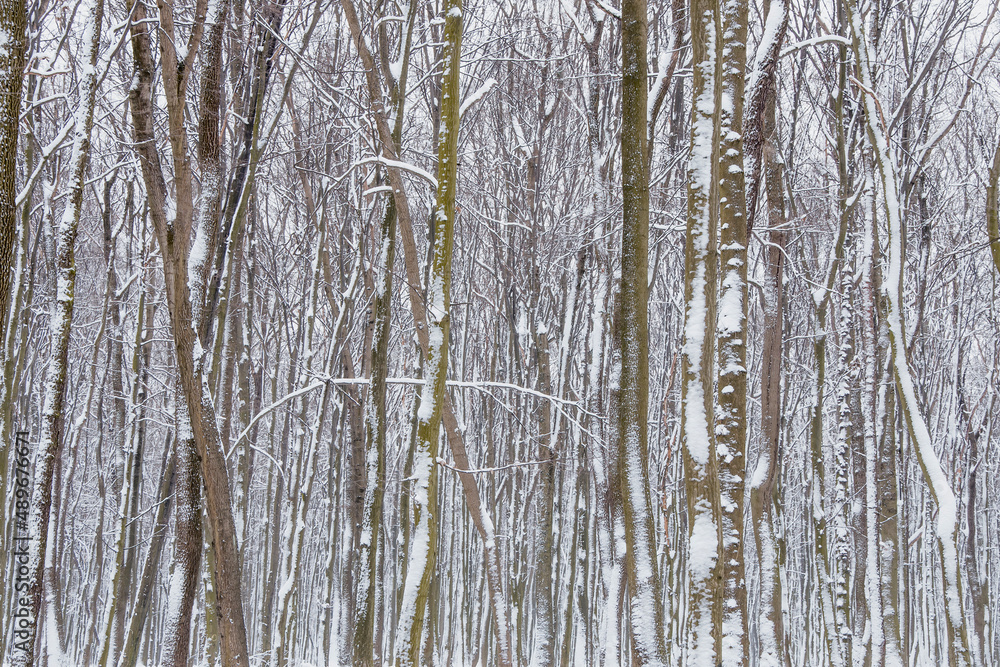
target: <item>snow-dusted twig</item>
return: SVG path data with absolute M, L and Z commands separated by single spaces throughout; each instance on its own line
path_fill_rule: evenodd
M 463 469 L 449 463 L 445 459 L 438 457 L 435 462 L 439 465 L 461 474 L 490 474 L 500 472 L 511 469 L 536 465 L 542 465 L 552 463 L 552 460 L 525 461 L 518 462 L 514 462 L 505 465 L 487 468 L 469 469 Z
M 468 109 L 477 103 L 491 91 L 497 85 L 497 80 L 493 78 L 488 78 L 476 91 L 471 94 L 462 102 L 459 113 L 460 116 L 464 116 Z
M 799 50 L 810 47 L 828 43 L 850 45 L 851 43 L 849 39 L 843 36 L 834 34 L 826 34 L 807 39 L 790 45 L 781 50 L 780 55 L 783 58 Z
M 432 185 L 435 189 L 438 187 L 437 179 L 427 171 L 415 165 L 408 163 L 379 156 L 371 156 L 356 161 L 336 182 L 338 185 L 345 180 L 348 175 L 355 169 L 366 164 L 376 163 L 388 167 L 411 173 L 422 178 Z

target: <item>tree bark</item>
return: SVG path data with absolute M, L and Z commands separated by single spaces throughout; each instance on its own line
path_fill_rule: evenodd
M 17 150 L 22 91 L 27 45 L 26 34 L 27 18 L 25 0 L 1 0 L 0 5 L 0 35 L 4 35 L 4 43 L 0 49 L 0 92 L 3 123 L 0 127 L 0 332 L 4 331 L 7 320 L 16 240 Z M 0 357 L 0 367 L 4 360 Z
M 687 502 L 688 591 L 685 650 L 690 658 L 696 656 L 706 664 L 721 664 L 723 583 L 722 574 L 722 513 L 715 429 L 714 388 L 715 338 L 717 295 L 718 186 L 721 88 L 716 43 L 722 38 L 718 0 L 693 0 L 690 11 L 693 58 L 693 102 L 691 120 L 691 151 L 688 168 L 688 203 L 685 251 L 685 309 L 682 378 L 681 434 Z
M 153 589 L 167 535 L 169 515 L 173 504 L 176 474 L 176 445 L 169 445 L 157 499 L 157 511 L 149 547 L 136 592 L 136 599 L 122 644 L 122 648 L 117 667 L 135 667 L 138 661 L 141 638 L 152 605 Z
M 936 529 L 944 587 L 948 663 L 957 667 L 971 665 L 970 644 L 964 614 L 964 600 L 959 569 L 957 500 L 934 449 L 929 429 L 917 397 L 916 388 L 907 357 L 906 334 L 903 322 L 902 301 L 903 253 L 905 241 L 899 204 L 900 191 L 894 152 L 889 145 L 881 107 L 874 88 L 868 41 L 862 18 L 853 0 L 846 0 L 845 5 L 864 103 L 867 128 L 881 182 L 885 214 L 888 222 L 887 254 L 883 269 L 882 292 L 885 299 L 885 317 L 891 347 L 890 358 L 903 417 L 919 463 L 932 497 L 938 507 Z
M 164 664 L 168 667 L 187 667 L 189 660 L 190 634 L 192 612 L 202 563 L 203 536 L 202 523 L 201 467 L 197 449 L 193 441 L 187 412 L 181 404 L 182 398 L 178 394 L 176 459 L 177 463 L 177 510 L 175 514 L 175 540 L 172 571 L 169 584 L 170 600 L 175 601 L 168 607 L 164 635 Z
M 781 521 L 779 474 L 782 457 L 781 426 L 782 399 L 781 384 L 784 320 L 784 271 L 786 231 L 783 164 L 780 158 L 776 121 L 775 77 L 778 58 L 788 23 L 788 1 L 770 2 L 766 23 L 778 22 L 780 26 L 772 42 L 761 49 L 755 67 L 757 86 L 749 91 L 746 150 L 748 163 L 762 163 L 767 200 L 768 244 L 765 252 L 767 272 L 763 297 L 764 325 L 761 380 L 761 448 L 750 486 L 751 516 L 759 565 L 759 615 L 756 624 L 756 653 L 761 667 L 778 667 L 790 665 L 790 655 L 786 648 L 783 613 L 782 569 L 784 565 L 784 539 Z M 755 202 L 758 183 L 751 174 L 749 201 Z M 748 229 L 754 212 L 747 210 Z
M 649 478 L 648 431 L 648 293 L 649 180 L 647 158 L 647 9 L 645 0 L 626 0 L 622 5 L 622 128 L 621 132 L 623 219 L 621 272 L 614 327 L 616 347 L 612 373 L 618 376 L 617 390 L 612 388 L 613 439 L 617 460 L 617 479 L 608 481 L 619 486 L 617 497 L 621 504 L 625 542 L 625 569 L 633 662 L 638 665 L 662 665 L 666 662 L 660 583 Z
M 747 403 L 747 258 L 748 232 L 745 188 L 743 122 L 748 6 L 746 0 L 724 0 L 721 9 L 722 32 L 719 46 L 721 89 L 719 165 L 719 244 L 720 280 L 717 324 L 718 350 L 716 389 L 717 411 L 715 425 L 722 513 L 720 558 L 723 582 L 721 663 L 726 667 L 736 667 L 750 662 L 744 548 L 744 504 L 746 471 Z
M 470 517 L 484 542 L 486 572 L 493 620 L 495 624 L 498 644 L 498 661 L 502 667 L 513 665 L 513 648 L 510 613 L 505 594 L 495 529 L 490 517 L 484 514 L 479 490 L 474 476 L 464 472 L 458 472 Z M 426 309 L 422 292 L 418 257 L 412 225 L 409 205 L 400 171 L 397 167 L 389 166 L 387 170 L 396 208 L 398 230 L 404 253 L 404 262 L 409 298 L 423 359 L 428 359 L 430 343 Z M 397 150 L 382 102 L 382 88 L 373 59 L 365 44 L 357 14 L 351 0 L 340 0 L 364 67 L 371 107 L 383 155 L 394 162 L 397 158 Z M 466 471 L 471 468 L 463 437 L 449 394 L 444 392 L 442 421 L 448 442 L 457 469 Z M 405 524 L 407 519 L 403 518 L 400 523 Z
M 998 143 L 989 172 L 986 195 L 987 236 L 995 269 L 1000 276 L 1000 206 L 998 206 L 998 193 L 1000 193 L 1000 149 L 1000 143 Z

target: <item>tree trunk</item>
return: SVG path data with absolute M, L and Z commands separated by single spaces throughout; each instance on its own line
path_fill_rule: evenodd
M 190 432 L 187 412 L 181 404 L 182 398 L 178 395 L 177 434 L 177 510 L 175 514 L 175 542 L 172 571 L 169 586 L 169 598 L 172 604 L 168 607 L 164 637 L 164 665 L 168 667 L 186 667 L 189 661 L 190 633 L 192 612 L 201 568 L 203 546 L 200 460 Z
M 222 660 L 229 667 L 248 667 L 248 655 L 241 586 L 242 576 L 227 468 L 218 431 L 214 404 L 203 383 L 204 357 L 194 326 L 191 295 L 188 280 L 189 240 L 193 216 L 193 197 L 184 118 L 186 85 L 193 60 L 197 53 L 204 22 L 195 21 L 182 63 L 177 63 L 178 51 L 174 45 L 172 8 L 160 4 L 160 28 L 166 35 L 160 40 L 163 62 L 164 90 L 166 96 L 175 193 L 171 214 L 167 213 L 168 194 L 154 134 L 152 89 L 154 69 L 145 7 L 141 3 L 129 2 L 127 7 L 134 15 L 131 32 L 136 78 L 130 93 L 130 106 L 136 141 L 134 149 L 138 156 L 146 188 L 150 214 L 161 251 L 166 295 L 180 380 L 191 423 L 193 437 L 201 463 L 207 512 L 215 545 Z M 220 21 L 219 7 L 215 5 L 211 22 Z
M 498 661 L 502 667 L 513 665 L 513 647 L 509 607 L 505 596 L 495 529 L 492 520 L 482 511 L 482 503 L 475 477 L 469 473 L 459 472 L 467 507 L 471 518 L 484 542 L 486 575 L 498 644 Z M 428 317 L 422 292 L 419 264 L 406 191 L 399 168 L 390 164 L 387 170 L 396 208 L 398 230 L 403 246 L 408 293 L 423 359 L 428 361 L 430 344 Z M 396 146 L 382 103 L 382 88 L 373 59 L 365 44 L 357 14 L 351 0 L 340 0 L 364 66 L 371 106 L 382 152 L 390 161 L 397 158 Z M 443 396 L 442 423 L 458 470 L 471 469 L 463 438 L 449 395 L 445 392 Z M 401 524 L 405 526 L 408 520 L 407 510 L 402 509 Z M 461 18 L 460 9 L 456 18 Z
M 628 598 L 633 662 L 637 665 L 664 665 L 666 658 L 656 539 L 649 486 L 648 421 L 648 294 L 649 180 L 647 158 L 647 9 L 645 0 L 626 0 L 622 6 L 622 129 L 621 133 L 623 221 L 621 275 L 614 323 L 616 350 L 612 373 L 618 376 L 617 390 L 612 389 L 613 438 L 617 461 L 617 479 L 608 481 L 618 486 L 617 498 L 621 505 L 625 542 L 625 574 Z
M 784 541 L 780 512 L 781 495 L 778 483 L 782 457 L 781 426 L 782 395 L 781 389 L 784 319 L 784 301 L 785 221 L 783 164 L 780 158 L 776 122 L 775 77 L 778 58 L 788 22 L 788 2 L 771 2 L 767 16 L 767 25 L 780 25 L 772 42 L 759 49 L 760 56 L 755 64 L 757 87 L 750 90 L 748 109 L 751 113 L 746 128 L 748 161 L 754 164 L 762 162 L 767 198 L 768 246 L 765 251 L 767 272 L 763 299 L 764 323 L 761 381 L 761 448 L 750 486 L 751 516 L 759 565 L 759 615 L 751 613 L 751 619 L 757 618 L 756 652 L 760 667 L 778 667 L 790 665 L 790 655 L 785 644 L 783 597 L 781 572 Z M 751 176 L 750 202 L 756 202 L 757 179 Z M 754 213 L 748 210 L 748 228 Z M 760 108 L 760 120 L 755 115 Z M 761 151 L 753 154 L 758 145 Z
M 16 242 L 17 150 L 21 106 L 22 86 L 27 48 L 26 32 L 27 18 L 25 0 L 1 0 L 0 5 L 0 34 L 4 35 L 5 42 L 0 50 L 0 90 L 3 125 L 0 129 L 0 332 L 4 332 L 7 319 Z M 17 320 L 11 318 L 11 325 Z M 4 360 L 0 357 L 0 367 Z
M 457 183 L 458 153 L 460 60 L 463 20 L 461 0 L 450 0 L 446 3 L 444 36 L 440 131 L 438 153 L 438 196 L 434 216 L 434 241 L 427 298 L 426 321 L 429 343 L 427 351 L 426 380 L 422 389 L 411 485 L 411 542 L 397 640 L 396 656 L 402 665 L 419 665 L 428 596 L 436 562 L 438 520 L 438 445 L 445 392 L 450 324 L 450 286 Z
M 986 196 L 987 236 L 995 269 L 1000 276 L 1000 207 L 998 207 L 998 193 L 1000 193 L 1000 149 L 1000 143 L 998 143 L 989 172 Z
M 874 265 L 873 246 L 875 242 L 873 218 L 866 218 L 867 225 L 872 225 L 865 232 L 860 270 L 861 275 L 860 288 L 861 296 L 860 323 L 860 346 L 863 351 L 862 370 L 862 382 L 860 398 L 864 448 L 861 458 L 864 462 L 864 472 L 865 504 L 866 554 L 864 587 L 868 610 L 866 634 L 870 633 L 866 665 L 873 667 L 882 667 L 885 659 L 885 632 L 882 608 L 881 550 L 879 540 L 878 501 L 876 471 L 879 455 L 876 431 L 877 377 L 876 317 L 873 279 Z
M 720 278 L 717 326 L 718 344 L 716 438 L 722 513 L 720 558 L 723 582 L 721 663 L 726 667 L 744 665 L 750 661 L 744 550 L 744 504 L 746 471 L 747 403 L 747 255 L 748 235 L 744 170 L 743 113 L 748 7 L 746 0 L 723 0 L 721 9 L 722 33 L 720 59 L 721 92 L 719 166 L 719 246 Z
M 682 375 L 681 435 L 687 500 L 688 542 L 687 568 L 688 592 L 685 650 L 689 659 L 699 659 L 705 664 L 720 664 L 722 647 L 723 583 L 720 558 L 723 550 L 719 466 L 716 448 L 714 382 L 717 277 L 718 195 L 721 91 L 717 43 L 722 38 L 718 0 L 694 0 L 690 9 L 693 61 L 691 147 L 688 169 L 688 205 L 685 250 L 685 312 Z
M 163 473 L 157 499 L 157 512 L 149 547 L 139 580 L 135 602 L 122 643 L 122 650 L 116 667 L 135 667 L 138 661 L 140 643 L 152 603 L 154 585 L 167 535 L 170 510 L 173 504 L 176 474 L 176 445 L 168 444 Z

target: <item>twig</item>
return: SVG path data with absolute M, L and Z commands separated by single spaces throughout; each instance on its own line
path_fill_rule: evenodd
M 502 466 L 490 468 L 468 469 L 468 470 L 455 467 L 447 462 L 443 458 L 439 457 L 435 460 L 437 464 L 459 473 L 472 474 L 486 474 L 498 472 L 514 468 L 535 465 L 540 465 L 554 462 L 556 458 L 545 460 L 521 462 L 516 462 Z

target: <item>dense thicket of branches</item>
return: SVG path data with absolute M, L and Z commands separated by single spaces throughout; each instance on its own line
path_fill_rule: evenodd
M 547 0 L 531 3 L 502 0 L 180 0 L 176 2 L 0 1 L 1 216 L 14 267 L 0 281 L 3 319 L 0 431 L 0 653 L 3 663 L 134 665 L 458 664 L 463 665 L 978 665 L 1000 660 L 1000 507 L 1000 320 L 998 2 L 859 0 Z M 31 516 L 21 514 L 19 479 L 32 480 Z M 30 466 L 17 454 L 16 433 L 27 433 Z M 31 594 L 19 587 L 23 544 Z M 18 634 L 22 614 L 35 632 Z

